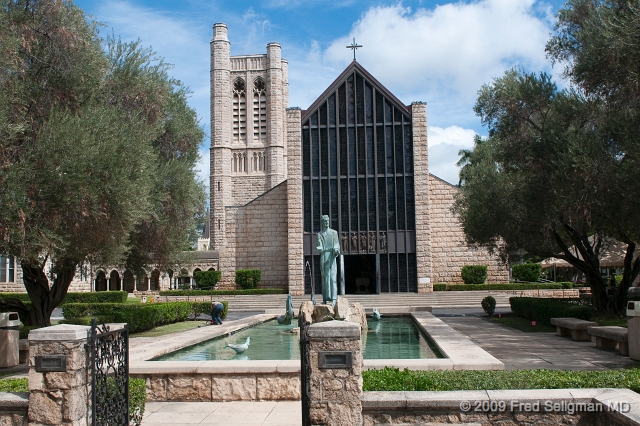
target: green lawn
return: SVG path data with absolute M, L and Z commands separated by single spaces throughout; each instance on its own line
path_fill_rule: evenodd
M 531 320 L 517 316 L 511 313 L 507 313 L 509 314 L 494 315 L 490 320 L 498 323 L 502 325 L 506 326 L 525 332 L 555 332 L 557 328 L 539 323 L 534 324 Z
M 627 317 L 611 313 L 606 313 L 602 314 L 598 313 L 593 315 L 592 321 L 597 322 L 599 326 L 614 326 L 627 327 Z
M 206 324 L 206 322 L 202 320 L 196 321 L 187 321 L 170 324 L 156 327 L 150 330 L 134 334 L 131 334 L 131 337 L 156 337 L 177 332 L 189 330 L 196 328 L 202 325 Z
M 20 378 L 18 379 L 0 379 L 0 392 L 29 392 L 28 378 Z

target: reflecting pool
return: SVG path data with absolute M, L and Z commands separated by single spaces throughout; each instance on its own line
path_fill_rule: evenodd
M 299 335 L 291 330 L 297 327 L 297 323 L 287 326 L 279 325 L 275 319 L 252 327 L 241 330 L 232 334 L 207 341 L 152 359 L 152 361 L 194 361 L 217 360 L 295 360 L 300 358 L 299 351 Z M 406 316 L 384 317 L 379 321 L 368 318 L 369 330 L 362 334 L 363 355 L 364 359 L 416 359 L 443 358 L 437 348 L 430 339 L 424 337 L 411 318 Z M 244 343 L 247 337 L 251 338 L 249 347 L 243 354 L 237 354 L 230 348 L 224 348 L 225 342 L 232 343 Z

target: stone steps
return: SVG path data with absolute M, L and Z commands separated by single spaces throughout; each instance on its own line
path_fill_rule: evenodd
M 355 294 L 346 296 L 350 303 L 357 302 L 361 304 L 367 309 L 397 307 L 463 308 L 468 307 L 480 309 L 481 300 L 488 295 L 492 295 L 496 300 L 498 308 L 509 308 L 508 298 L 513 294 L 483 291 L 481 292 L 442 292 L 427 294 L 395 294 L 363 295 Z M 220 298 L 229 302 L 229 310 L 233 312 L 250 311 L 261 311 L 285 306 L 286 295 L 229 295 Z M 309 295 L 292 297 L 294 306 L 299 306 L 302 302 L 310 299 Z M 316 300 L 320 302 L 322 295 L 316 295 Z

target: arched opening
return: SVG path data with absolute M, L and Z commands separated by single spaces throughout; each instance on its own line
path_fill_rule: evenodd
M 120 291 L 121 289 L 121 283 L 119 273 L 115 270 L 114 270 L 110 273 L 109 284 L 109 290 L 112 291 Z
M 100 270 L 96 272 L 95 287 L 95 291 L 106 291 L 107 289 L 107 282 L 105 272 L 101 270 Z
M 160 274 L 159 270 L 155 269 L 156 270 L 153 270 L 151 274 L 149 286 L 150 291 L 158 291 L 160 288 Z
M 209 271 L 215 271 L 216 269 L 212 267 L 207 270 Z
M 123 275 L 123 284 L 124 290 L 132 294 L 135 288 L 135 279 L 134 275 L 130 270 L 126 270 L 124 274 Z
M 191 278 L 188 272 L 185 268 L 180 270 L 180 275 L 178 278 L 178 288 L 183 289 L 190 289 L 191 287 Z
M 197 288 L 198 284 L 197 281 L 195 277 L 196 277 L 196 272 L 201 272 L 201 269 L 199 268 L 195 268 L 192 275 L 193 275 L 193 283 Z
M 233 84 L 233 136 L 235 141 L 246 141 L 246 89 L 244 80 L 240 79 L 236 79 Z
M 148 289 L 148 277 L 146 273 L 137 277 L 136 284 L 136 290 L 140 292 L 141 291 L 147 291 Z

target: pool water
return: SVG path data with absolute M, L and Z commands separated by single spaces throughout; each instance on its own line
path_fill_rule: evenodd
M 300 359 L 299 348 L 299 335 L 289 331 L 297 327 L 297 323 L 288 326 L 278 325 L 277 321 L 273 320 L 234 333 L 229 336 L 220 337 L 155 358 L 151 361 L 193 361 L 216 360 L 293 360 Z M 425 339 L 410 317 L 383 317 L 381 321 L 368 319 L 369 330 L 362 334 L 363 355 L 364 359 L 417 359 L 438 358 L 442 357 L 433 343 Z M 251 337 L 249 347 L 243 354 L 237 354 L 230 348 L 224 348 L 225 342 L 234 343 L 244 343 L 247 337 Z

